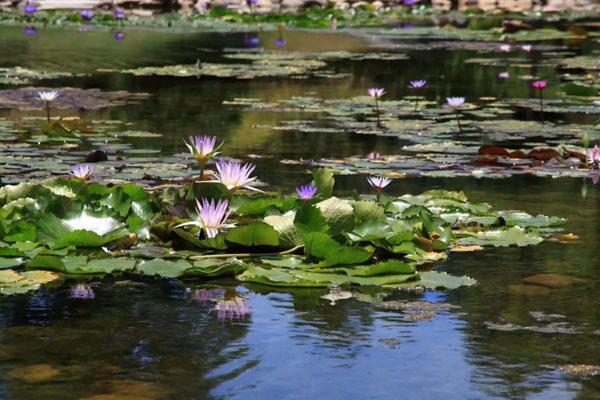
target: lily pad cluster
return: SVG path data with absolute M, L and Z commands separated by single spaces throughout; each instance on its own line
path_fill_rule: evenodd
M 273 286 L 296 287 L 361 286 L 384 289 L 449 288 L 472 285 L 476 282 L 468 277 L 456 277 L 432 270 L 433 264 L 446 258 L 449 250 L 474 246 L 528 246 L 540 243 L 546 234 L 560 229 L 566 220 L 557 217 L 535 216 L 515 211 L 493 211 L 489 205 L 469 202 L 463 193 L 432 190 L 417 196 L 406 195 L 395 198 L 380 195 L 376 201 L 366 198 L 338 198 L 333 195 L 334 181 L 331 171 L 315 170 L 314 181 L 319 193 L 314 199 L 300 200 L 296 196 L 232 194 L 222 183 L 200 181 L 150 192 L 140 185 L 131 183 L 117 184 L 88 183 L 76 178 L 62 178 L 5 186 L 0 191 L 0 293 L 11 294 L 33 290 L 62 276 L 121 274 L 182 279 L 205 279 L 232 276 L 241 281 Z M 184 223 L 195 216 L 189 206 L 193 199 L 200 196 L 216 200 L 231 199 L 230 228 L 209 238 L 198 226 L 190 228 Z

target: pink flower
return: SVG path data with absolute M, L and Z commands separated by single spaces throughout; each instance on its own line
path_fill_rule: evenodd
M 593 149 L 589 149 L 587 152 L 587 157 L 590 164 L 596 164 L 600 165 L 600 148 L 596 145 Z
M 256 180 L 256 177 L 250 177 L 250 175 L 256 167 L 250 163 L 242 164 L 237 161 L 220 161 L 216 163 L 217 172 L 216 177 L 216 181 L 221 183 L 226 186 L 229 191 L 234 191 L 241 188 L 261 192 L 260 190 L 249 185 Z
M 498 78 L 503 79 L 508 79 L 510 78 L 510 74 L 507 72 L 502 72 L 498 74 Z
M 215 203 L 214 200 L 208 200 L 203 198 L 201 201 L 196 200 L 197 207 L 196 208 L 198 215 L 198 220 L 184 223 L 177 225 L 175 228 L 192 225 L 196 226 L 205 231 L 207 238 L 213 238 L 217 236 L 219 232 L 229 228 L 235 227 L 235 224 L 227 224 L 226 221 L 230 213 L 228 210 L 229 202 L 226 200 L 220 200 Z
M 542 90 L 546 88 L 547 88 L 548 84 L 546 80 L 537 80 L 532 82 L 532 87 L 538 90 Z
M 379 98 L 385 94 L 385 92 L 384 88 L 369 88 L 368 90 L 368 94 L 373 97 L 375 98 Z
M 465 98 L 463 97 L 448 97 L 447 100 L 448 107 L 449 106 L 453 108 L 457 108 L 461 106 L 465 103 Z
M 216 146 L 217 137 L 211 136 L 206 136 L 189 136 L 189 142 L 184 142 L 186 146 L 192 155 L 198 163 L 203 164 L 216 155 L 219 154 L 219 150 L 222 145 L 222 143 Z
M 377 191 L 381 191 L 382 190 L 389 185 L 392 181 L 393 180 L 389 178 L 377 177 L 368 177 L 367 180 L 371 187 Z
M 522 48 L 525 52 L 531 52 L 533 47 L 532 45 L 523 45 Z
M 500 50 L 503 52 L 510 52 L 512 48 L 511 45 L 507 44 L 501 44 L 500 46 Z
M 71 175 L 76 176 L 74 177 L 78 178 L 83 181 L 86 181 L 90 179 L 93 173 L 93 167 L 89 165 L 85 164 L 81 164 L 83 165 L 78 165 L 72 168 Z
M 296 191 L 298 195 L 298 198 L 302 200 L 310 200 L 314 198 L 316 196 L 318 188 L 314 185 L 301 185 L 296 188 Z
M 409 88 L 414 89 L 420 89 L 426 86 L 427 82 L 426 80 L 415 80 L 408 82 L 410 83 Z

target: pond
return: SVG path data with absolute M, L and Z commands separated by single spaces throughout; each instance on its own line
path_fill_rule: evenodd
M 390 186 L 389 195 L 418 194 L 431 189 L 464 191 L 472 202 L 491 202 L 495 208 L 566 217 L 568 238 L 531 247 L 497 247 L 478 252 L 453 252 L 435 269 L 476 279 L 478 285 L 445 291 L 393 292 L 387 300 L 397 300 L 398 307 L 382 307 L 370 293 L 354 293 L 352 298 L 330 301 L 328 288 L 285 289 L 223 280 L 189 282 L 173 279 L 90 278 L 87 286 L 78 286 L 75 279 L 20 295 L 0 297 L 0 399 L 213 399 L 398 398 L 600 398 L 600 377 L 575 374 L 570 366 L 598 365 L 600 329 L 597 306 L 600 272 L 597 251 L 600 238 L 600 187 L 585 177 L 552 178 L 524 172 L 500 179 L 479 178 L 472 173 L 454 176 L 410 174 Z M 361 132 L 372 128 L 328 118 L 325 107 L 318 112 L 277 107 L 272 104 L 297 97 L 327 100 L 362 98 L 369 87 L 385 87 L 385 102 L 411 96 L 409 80 L 429 79 L 422 103 L 439 101 L 449 96 L 465 96 L 470 103 L 485 102 L 487 97 L 533 100 L 531 108 L 520 103 L 500 106 L 516 121 L 541 121 L 535 93 L 520 75 L 538 76 L 549 81 L 548 100 L 563 94 L 558 88 L 564 81 L 552 61 L 557 57 L 596 54 L 600 46 L 594 41 L 543 41 L 548 51 L 518 52 L 508 70 L 514 78 L 506 82 L 496 78 L 506 67 L 466 60 L 504 57 L 494 46 L 484 51 L 466 46 L 435 46 L 428 40 L 416 41 L 399 37 L 373 39 L 370 33 L 350 34 L 310 31 L 286 31 L 283 45 L 279 32 L 237 33 L 182 33 L 132 29 L 119 36 L 110 31 L 39 29 L 36 35 L 25 35 L 21 27 L 0 27 L 1 68 L 21 68 L 73 74 L 29 83 L 35 87 L 91 89 L 147 94 L 131 102 L 124 100 L 109 107 L 62 107 L 52 111 L 57 115 L 89 121 L 121 121 L 124 130 L 156 133 L 127 139 L 129 154 L 164 159 L 187 151 L 182 140 L 191 134 L 211 134 L 225 141 L 224 156 L 256 162 L 256 175 L 273 190 L 293 191 L 296 185 L 310 181 L 304 160 L 329 160 L 332 165 L 352 156 L 412 154 L 402 147 L 416 142 L 397 135 Z M 348 53 L 352 56 L 327 56 L 327 74 L 302 73 L 295 76 L 269 76 L 250 79 L 235 77 L 137 75 L 126 71 L 147 67 L 235 62 L 227 54 L 247 54 L 258 44 L 268 52 Z M 469 145 L 518 143 L 522 148 L 577 140 L 559 131 L 593 126 L 600 112 L 597 103 L 594 108 L 551 110 L 544 117 L 556 132 L 524 139 L 512 137 L 494 141 L 472 131 L 466 141 Z M 336 177 L 336 195 L 369 194 L 365 177 L 348 165 Z M 16 122 L 44 116 L 44 110 L 0 106 L 0 118 Z M 219 298 L 242 302 L 253 311 L 240 317 L 214 308 Z M 362 59 L 354 56 L 375 46 L 388 54 L 402 53 L 407 57 Z M 558 280 L 525 286 L 522 280 L 537 274 L 558 274 Z M 314 132 L 290 123 L 317 118 L 324 121 Z M 80 144 L 86 152 L 103 142 L 108 151 L 116 143 L 104 138 Z M 19 174 L 4 173 L 4 183 L 19 182 Z M 27 87 L 6 83 L 0 91 Z M 315 56 L 297 61 L 308 64 Z

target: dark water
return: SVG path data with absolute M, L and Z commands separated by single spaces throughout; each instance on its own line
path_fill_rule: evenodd
M 393 185 L 394 194 L 417 193 L 434 188 L 465 191 L 472 201 L 488 201 L 496 207 L 568 217 L 567 229 L 581 238 L 570 244 L 547 243 L 531 248 L 492 249 L 476 253 L 454 253 L 438 268 L 458 275 L 467 274 L 479 280 L 478 286 L 441 293 L 395 294 L 393 298 L 447 303 L 456 306 L 428 321 L 414 321 L 402 312 L 383 310 L 368 302 L 351 299 L 332 304 L 321 298 L 328 290 L 284 290 L 226 282 L 132 282 L 118 278 L 89 281 L 95 299 L 74 299 L 71 291 L 76 281 L 30 294 L 0 299 L 0 399 L 76 399 L 99 394 L 113 394 L 115 399 L 279 399 L 440 399 L 510 398 L 515 399 L 600 399 L 600 378 L 572 378 L 556 370 L 559 364 L 600 364 L 600 335 L 598 242 L 600 238 L 600 187 L 574 179 L 519 178 L 507 180 L 445 179 L 405 179 Z M 126 32 L 126 40 L 117 42 L 110 32 L 42 31 L 30 38 L 16 28 L 0 28 L 0 65 L 88 73 L 77 78 L 43 82 L 43 86 L 65 86 L 149 92 L 153 97 L 139 104 L 93 112 L 64 111 L 65 115 L 129 120 L 134 128 L 163 133 L 163 140 L 137 143 L 144 148 L 160 148 L 164 154 L 184 150 L 180 139 L 191 133 L 217 134 L 227 142 L 225 154 L 242 158 L 251 153 L 274 157 L 258 164 L 257 175 L 267 182 L 288 189 L 305 180 L 304 170 L 279 164 L 279 158 L 342 157 L 376 151 L 391 155 L 404 144 L 395 139 L 339 135 L 312 135 L 255 129 L 253 125 L 291 117 L 272 113 L 250 113 L 224 107 L 221 101 L 250 96 L 272 101 L 302 94 L 334 99 L 363 94 L 368 86 L 385 86 L 391 99 L 403 97 L 409 79 L 427 78 L 439 82 L 426 92 L 428 99 L 458 94 L 473 99 L 498 91 L 495 68 L 461 64 L 471 53 L 438 51 L 409 53 L 410 61 L 339 62 L 335 68 L 352 76 L 342 79 L 266 79 L 249 81 L 134 77 L 113 73 L 95 73 L 97 68 L 119 68 L 195 62 L 200 48 L 242 47 L 243 34 Z M 355 38 L 332 34 L 288 32 L 286 50 L 365 50 L 366 44 Z M 548 291 L 539 296 L 519 295 L 507 289 L 528 275 L 549 272 L 587 279 L 587 284 Z M 529 312 L 562 315 L 569 333 L 507 332 L 489 329 L 486 323 L 511 323 L 523 326 L 542 326 L 548 323 L 535 321 Z M 221 320 L 210 295 L 246 300 L 254 313 L 239 321 Z M 20 367 L 48 364 L 56 377 L 37 383 L 26 383 L 8 372 Z M 363 177 L 338 177 L 338 193 L 368 192 Z M 529 88 L 516 82 L 507 89 L 512 97 L 530 97 Z M 276 33 L 261 33 L 263 46 L 275 49 Z M 0 116 L 11 118 L 34 114 L 0 110 Z M 549 68 L 538 73 L 556 83 L 554 72 Z M 562 115 L 563 119 L 580 120 L 582 116 Z

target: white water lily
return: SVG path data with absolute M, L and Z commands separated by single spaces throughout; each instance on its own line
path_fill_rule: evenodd
M 58 91 L 39 91 L 38 94 L 38 98 L 46 102 L 51 102 L 55 100 L 60 95 Z
M 228 224 L 226 221 L 230 213 L 228 210 L 229 202 L 226 200 L 220 200 L 215 203 L 214 200 L 201 199 L 201 201 L 196 200 L 198 216 L 198 220 L 188 222 L 177 225 L 176 228 L 185 226 L 194 225 L 205 231 L 206 235 L 209 239 L 217 236 L 219 232 L 229 228 L 235 227 L 236 225 L 232 223 Z
M 216 163 L 217 172 L 216 176 L 216 182 L 219 182 L 226 186 L 229 191 L 233 191 L 242 188 L 259 192 L 263 191 L 249 185 L 258 178 L 249 176 L 254 171 L 255 166 L 249 163 L 243 164 L 236 161 L 220 161 Z

